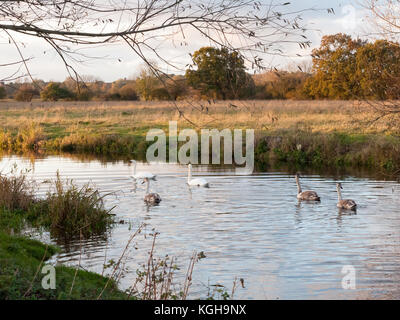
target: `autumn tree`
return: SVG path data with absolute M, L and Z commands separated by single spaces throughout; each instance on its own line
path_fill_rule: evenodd
M 144 67 L 141 71 L 139 76 L 136 80 L 136 87 L 141 99 L 145 101 L 152 100 L 154 91 L 161 86 L 160 80 L 157 77 L 153 69 L 149 67 Z
M 15 100 L 25 102 L 30 102 L 35 96 L 39 96 L 39 91 L 31 84 L 25 84 L 25 83 L 21 85 L 20 86 L 14 96 Z
M 304 89 L 306 94 L 313 98 L 346 99 L 353 99 L 360 96 L 361 90 L 360 83 L 356 77 L 357 65 L 356 60 L 357 50 L 365 44 L 365 41 L 358 39 L 354 40 L 351 36 L 340 33 L 323 37 L 319 48 L 313 50 L 312 54 L 313 62 L 313 66 L 312 70 L 313 76 L 306 81 Z
M 350 35 L 336 34 L 338 35 L 327 36 L 323 38 L 321 47 L 313 51 L 313 76 L 307 80 L 304 86 L 304 91 L 309 97 L 315 98 L 369 100 L 400 99 L 400 66 L 398 62 L 400 58 L 400 47 L 398 43 L 394 43 L 386 40 L 377 40 L 373 42 L 352 39 Z
M 360 81 L 360 85 L 362 94 L 360 97 L 366 99 L 380 100 L 393 99 L 400 99 L 400 47 L 398 43 L 394 43 L 384 40 L 378 40 L 373 43 L 366 44 L 358 49 L 356 58 L 357 64 L 357 69 L 356 78 Z
M 193 63 L 186 72 L 186 77 L 188 84 L 195 88 L 200 89 L 203 94 L 213 98 L 232 99 L 239 98 L 240 89 L 245 86 L 247 78 L 246 74 L 246 70 L 243 57 L 236 51 L 230 51 L 225 48 L 203 47 L 194 53 L 192 56 Z

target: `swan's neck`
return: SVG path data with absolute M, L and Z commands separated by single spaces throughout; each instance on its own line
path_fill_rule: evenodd
M 151 181 L 147 180 L 146 189 L 146 194 L 149 194 L 149 188 L 150 182 Z
M 300 177 L 296 176 L 296 181 L 298 192 L 299 195 L 302 191 L 300 183 L 299 178 Z
M 337 187 L 338 199 L 340 202 L 342 200 L 342 196 L 341 192 L 340 187 Z
M 191 180 L 192 176 L 191 167 L 188 167 L 188 182 Z
M 133 171 L 133 175 L 136 175 L 136 162 L 134 162 Z

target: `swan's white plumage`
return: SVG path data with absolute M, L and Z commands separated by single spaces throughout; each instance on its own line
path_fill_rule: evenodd
M 132 163 L 134 167 L 133 168 L 133 173 L 131 176 L 131 178 L 135 180 L 144 179 L 156 180 L 156 175 L 152 174 L 153 173 L 143 171 L 137 172 L 136 171 L 136 166 L 137 164 L 135 160 L 131 160 L 131 164 Z
M 192 175 L 191 170 L 192 170 L 192 166 L 190 163 L 188 166 L 188 178 L 187 182 L 189 186 L 193 186 L 204 187 L 208 188 L 209 187 L 209 183 L 206 179 L 202 178 L 196 178 L 192 179 Z

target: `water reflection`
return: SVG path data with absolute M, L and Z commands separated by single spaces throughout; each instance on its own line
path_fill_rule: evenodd
M 104 193 L 113 192 L 113 196 L 107 198 L 106 207 L 117 205 L 115 211 L 117 223 L 107 236 L 86 241 L 63 244 L 65 251 L 53 259 L 59 263 L 77 265 L 82 248 L 81 264 L 85 269 L 102 273 L 104 262 L 112 259 L 117 260 L 131 235 L 142 222 L 148 223 L 141 238 L 137 238 L 136 248 L 125 262 L 130 271 L 122 280 L 122 286 L 127 289 L 134 281 L 135 271 L 144 260 L 150 247 L 151 237 L 147 236 L 154 228 L 160 232 L 157 249 L 159 255 L 169 254 L 177 256 L 184 272 L 193 250 L 204 251 L 207 257 L 195 267 L 192 297 L 204 297 L 207 291 L 207 283 L 221 283 L 230 287 L 235 277 L 245 279 L 246 287 L 237 289 L 236 298 L 250 299 L 347 298 L 400 298 L 400 208 L 399 187 L 397 181 L 383 181 L 361 176 L 326 176 L 302 173 L 304 189 L 313 188 L 321 198 L 321 203 L 299 203 L 296 197 L 297 189 L 294 176 L 283 172 L 259 173 L 249 176 L 235 176 L 230 168 L 195 167 L 194 176 L 206 176 L 211 185 L 210 189 L 186 187 L 187 168 L 173 165 L 155 165 L 150 168 L 138 162 L 138 169 L 157 173 L 158 181 L 152 183 L 152 191 L 160 194 L 163 200 L 159 206 L 149 208 L 144 204 L 145 185 L 138 184 L 136 188 L 129 177 L 131 166 L 125 161 L 106 163 L 99 161 L 82 162 L 72 158 L 49 157 L 36 160 L 32 174 L 39 181 L 53 179 L 58 168 L 63 177 L 73 178 L 76 182 L 82 184 L 91 181 Z M 346 193 L 359 204 L 358 213 L 341 211 L 336 206 L 337 201 L 336 184 L 340 179 L 343 183 Z M 341 270 L 344 265 L 353 265 L 357 272 L 357 290 L 344 291 L 341 286 L 342 278 Z M 1 160 L 1 169 L 16 162 L 21 166 L 31 166 L 30 162 L 17 157 L 7 158 Z M 39 192 L 45 192 L 49 184 L 41 184 Z M 44 232 L 43 239 L 50 237 Z

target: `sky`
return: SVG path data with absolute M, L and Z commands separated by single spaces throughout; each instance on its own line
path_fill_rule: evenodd
M 356 35 L 362 34 L 365 24 L 364 17 L 365 13 L 354 1 L 344 0 L 293 0 L 292 5 L 294 9 L 315 8 L 334 8 L 335 15 L 329 14 L 325 11 L 314 12 L 305 14 L 303 18 L 306 23 L 313 31 L 308 31 L 308 36 L 312 43 L 311 49 L 300 50 L 298 46 L 288 46 L 284 49 L 290 58 L 274 57 L 265 57 L 267 66 L 272 67 L 283 68 L 290 64 L 299 64 L 304 60 L 308 60 L 312 49 L 320 45 L 321 36 L 341 32 Z M 104 81 L 111 82 L 123 78 L 133 78 L 139 74 L 141 69 L 144 65 L 143 61 L 138 57 L 126 46 L 113 46 L 92 48 L 87 53 L 94 58 L 88 59 L 82 63 L 74 64 L 75 69 L 82 75 L 91 75 Z M 33 77 L 42 79 L 46 81 L 63 81 L 68 74 L 61 60 L 41 39 L 28 38 L 19 38 L 24 56 L 32 58 L 28 63 L 30 71 Z M 164 56 L 170 61 L 174 61 L 183 67 L 191 61 L 188 52 L 193 52 L 205 44 L 195 39 L 188 39 L 188 46 L 183 49 L 179 44 L 169 42 L 162 47 L 159 53 Z M 17 55 L 14 47 L 8 43 L 8 38 L 0 35 L 0 46 L 1 58 L 0 65 L 15 60 Z M 11 73 L 10 69 L 0 68 L 0 80 Z M 170 73 L 182 73 L 176 70 L 172 70 L 164 64 L 158 63 L 164 70 Z M 297 54 L 303 55 L 300 59 Z

